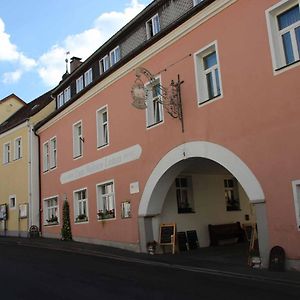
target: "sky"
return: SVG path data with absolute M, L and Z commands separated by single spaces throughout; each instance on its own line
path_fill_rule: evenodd
M 66 69 L 65 61 L 67 51 L 69 60 L 72 56 L 81 57 L 83 61 L 88 57 L 151 2 L 153 0 L 0 0 L 0 100 L 13 93 L 26 102 L 29 102 L 56 86 L 59 82 Z

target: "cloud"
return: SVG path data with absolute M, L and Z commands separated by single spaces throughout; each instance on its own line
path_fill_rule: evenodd
M 37 64 L 35 60 L 31 58 L 26 57 L 22 52 L 18 51 L 17 46 L 13 44 L 10 40 L 10 35 L 5 32 L 5 25 L 2 19 L 0 18 L 0 62 L 8 62 L 13 63 L 18 66 L 18 70 L 11 72 L 7 72 L 3 74 L 2 79 L 3 83 L 14 83 L 18 81 L 21 77 L 24 71 L 28 71 L 34 68 Z
M 101 14 L 94 22 L 91 28 L 77 34 L 68 36 L 59 44 L 55 45 L 40 57 L 38 61 L 38 73 L 47 86 L 52 87 L 59 83 L 65 71 L 65 64 L 66 52 L 69 51 L 71 56 L 79 57 L 85 60 L 116 32 L 120 29 L 142 10 L 145 6 L 137 0 L 132 0 L 122 12 L 113 11 Z

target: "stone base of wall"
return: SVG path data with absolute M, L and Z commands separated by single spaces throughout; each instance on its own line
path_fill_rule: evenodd
M 27 231 L 23 232 L 25 231 L 9 231 L 3 232 L 5 231 L 0 231 L 0 236 L 16 237 L 21 237 L 25 238 L 29 237 L 29 233 Z
M 286 269 L 292 271 L 296 271 L 300 272 L 300 260 L 289 260 L 289 258 L 286 262 Z

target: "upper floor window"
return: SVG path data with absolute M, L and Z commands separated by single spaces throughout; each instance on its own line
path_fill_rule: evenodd
M 300 180 L 296 180 L 292 181 L 293 194 L 295 209 L 295 215 L 297 224 L 297 228 L 299 232 L 300 230 Z
M 110 65 L 112 66 L 120 60 L 120 47 L 118 46 L 111 51 L 110 52 Z
M 158 14 L 157 14 L 151 18 L 151 19 L 146 22 L 146 27 L 147 39 L 149 39 L 155 35 L 160 31 L 160 22 Z
M 85 86 L 90 85 L 88 84 L 92 83 L 93 79 L 92 68 L 89 69 L 89 70 L 84 73 L 84 80 Z
M 76 80 L 76 93 L 78 93 L 82 90 L 83 90 L 84 87 L 83 82 L 83 75 L 82 75 L 77 79 Z
M 69 100 L 70 100 L 71 96 L 71 89 L 69 85 L 64 91 L 58 94 L 57 99 L 57 108 L 58 108 L 62 106 Z
M 16 195 L 10 195 L 9 198 L 9 208 L 11 209 L 15 209 L 16 207 Z
M 273 67 L 276 70 L 294 63 L 300 60 L 300 21 L 299 0 L 285 0 L 278 3 L 266 11 L 267 22 L 268 26 L 268 30 L 271 48 Z
M 204 0 L 193 0 L 194 6 L 198 4 Z
M 163 108 L 161 100 L 160 89 L 161 85 L 160 84 L 160 80 L 158 77 L 156 80 L 146 85 L 146 96 L 147 94 L 146 103 L 147 107 L 146 112 L 146 121 L 147 127 L 150 127 L 163 121 Z
M 57 144 L 55 136 L 54 138 L 50 139 L 50 168 L 55 168 L 57 164 Z
M 192 178 L 190 177 L 179 177 L 175 179 L 176 194 L 177 202 L 178 213 L 189 213 L 193 212 L 193 206 L 192 185 Z
M 105 107 L 97 111 L 97 145 L 98 147 L 102 147 L 108 144 L 109 142 L 109 137 L 108 118 L 108 114 L 107 107 Z
M 214 43 L 206 47 L 195 54 L 196 76 L 196 80 L 197 80 L 196 84 L 198 96 L 198 103 L 202 103 L 217 97 L 221 95 L 222 93 L 220 74 L 220 69 L 218 60 L 218 56 L 216 43 Z
M 14 159 L 17 160 L 21 158 L 22 156 L 22 141 L 21 137 L 17 138 L 16 138 L 14 142 Z
M 81 121 L 73 125 L 73 157 L 76 158 L 82 156 L 83 152 L 83 140 L 84 142 L 82 128 L 82 123 Z
M 69 100 L 71 99 L 71 89 L 69 85 L 64 91 L 64 103 L 65 103 Z
M 50 166 L 50 160 L 49 147 L 49 143 L 48 141 L 43 144 L 43 171 L 45 172 L 49 170 Z
M 100 74 L 104 73 L 105 72 L 109 69 L 110 65 L 109 61 L 109 57 L 110 56 L 106 55 L 100 60 L 99 64 L 100 70 Z
M 64 103 L 64 93 L 62 92 L 58 94 L 57 99 L 57 108 L 61 107 Z
M 43 171 L 45 172 L 56 167 L 57 165 L 57 141 L 55 136 L 48 141 L 46 141 L 43 145 Z
M 74 205 L 75 215 L 74 213 L 75 218 L 75 222 L 84 222 L 88 221 L 88 213 L 87 200 L 88 202 L 87 195 L 87 189 L 83 189 L 74 192 Z
M 3 146 L 3 163 L 6 164 L 10 162 L 11 160 L 11 151 L 10 142 L 6 143 Z

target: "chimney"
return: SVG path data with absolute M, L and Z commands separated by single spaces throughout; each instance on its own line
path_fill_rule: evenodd
M 76 57 L 72 57 L 70 61 L 70 73 L 71 73 L 82 64 L 81 59 L 81 58 Z

